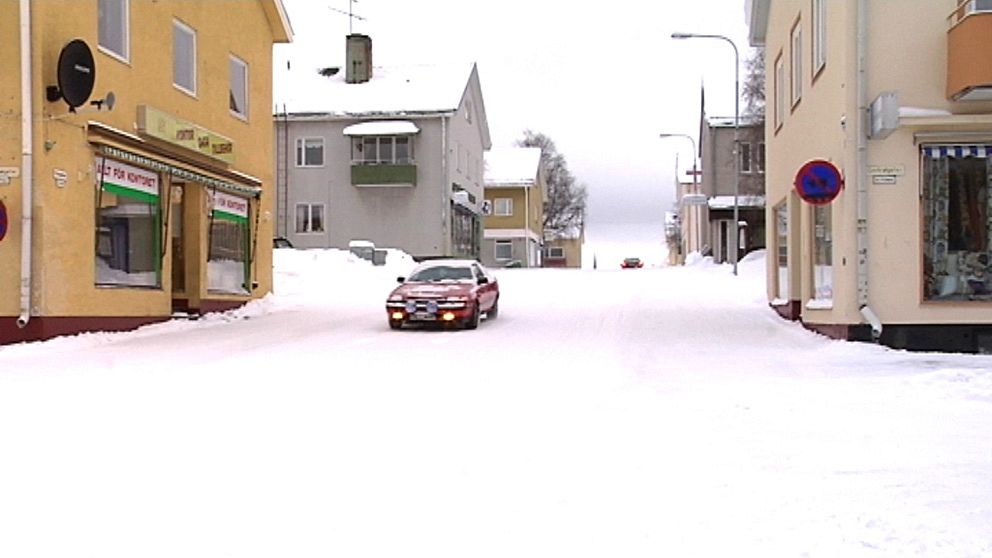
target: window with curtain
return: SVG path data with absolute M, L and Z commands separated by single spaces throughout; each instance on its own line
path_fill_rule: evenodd
M 992 300 L 992 270 L 990 266 L 992 227 L 992 145 L 969 146 L 956 145 L 952 146 L 924 146 L 923 151 L 923 199 L 924 299 L 929 300 Z

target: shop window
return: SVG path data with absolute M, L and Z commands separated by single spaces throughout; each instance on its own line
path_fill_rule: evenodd
M 98 158 L 95 164 L 99 178 L 97 198 L 95 257 L 95 283 L 100 286 L 145 287 L 155 288 L 161 286 L 162 236 L 159 177 L 156 173 L 108 159 Z
M 248 199 L 217 191 L 210 193 L 211 207 L 207 279 L 209 292 L 232 294 L 248 294 L 250 277 L 250 237 L 248 225 L 249 203 Z
M 296 233 L 315 233 L 324 232 L 324 204 L 296 204 Z
M 98 42 L 99 48 L 125 61 L 129 60 L 129 0 L 99 0 L 98 7 Z
M 173 26 L 173 46 L 174 84 L 180 89 L 191 94 L 196 95 L 196 32 L 190 27 L 174 19 Z
M 248 118 L 248 66 L 244 61 L 232 55 L 229 60 L 230 72 L 230 80 L 229 107 L 232 113 L 243 118 Z
M 990 191 L 992 187 L 992 146 L 924 147 L 924 294 L 926 300 L 992 300 L 992 269 L 989 264 L 992 215 Z
M 814 232 L 813 260 L 814 298 L 818 301 L 829 301 L 833 300 L 832 280 L 833 276 L 832 269 L 832 240 L 831 205 L 816 205 L 813 210 Z
M 789 282 L 788 249 L 789 228 L 788 207 L 787 202 L 783 202 L 775 208 L 776 228 L 776 250 L 777 272 L 776 298 L 782 301 L 790 301 Z
M 479 255 L 480 229 L 478 217 L 467 209 L 457 204 L 451 203 L 451 241 L 455 253 L 460 256 L 474 258 Z
M 298 138 L 296 141 L 296 167 L 321 167 L 324 163 L 324 142 L 323 138 Z
M 494 256 L 497 261 L 506 261 L 512 259 L 512 241 L 508 240 L 495 240 L 495 251 Z

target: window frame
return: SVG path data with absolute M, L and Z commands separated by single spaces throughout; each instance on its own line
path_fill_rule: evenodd
M 193 97 L 197 97 L 197 83 L 198 79 L 197 64 L 197 53 L 198 49 L 197 40 L 197 33 L 195 29 L 178 19 L 174 18 L 172 27 L 173 33 L 173 47 L 172 51 L 173 59 L 173 86 L 177 89 Z M 183 32 L 188 34 L 192 38 L 191 50 L 190 71 L 191 75 L 192 87 L 190 88 L 183 84 L 179 83 L 178 66 L 180 59 L 177 52 L 177 47 L 178 32 Z
M 825 19 L 826 9 L 826 0 L 811 0 L 811 31 L 812 35 L 811 48 L 812 76 L 814 80 L 823 70 L 826 64 L 827 53 L 826 32 L 826 23 Z
M 296 234 L 322 234 L 326 232 L 326 215 L 325 204 L 319 203 L 300 202 L 295 204 L 296 207 L 294 228 Z M 305 220 L 305 225 L 301 231 L 299 216 L 300 208 L 305 208 L 306 213 Z M 315 213 L 319 213 L 319 229 L 314 227 L 314 217 Z
M 399 135 L 381 135 L 353 136 L 351 143 L 351 165 L 415 165 L 413 136 L 401 134 Z M 388 143 L 391 156 L 388 160 L 381 157 L 383 143 Z M 370 159 L 366 147 L 370 142 L 374 143 L 375 151 L 375 158 Z M 407 157 L 399 157 L 397 148 L 402 143 L 406 144 Z
M 802 23 L 801 18 L 798 18 L 790 31 L 790 97 L 792 110 L 795 110 L 801 100 L 803 95 L 802 42 Z
M 97 39 L 98 49 L 109 56 L 127 64 L 130 64 L 130 4 L 129 0 L 99 0 L 98 7 Z M 102 30 L 103 26 L 103 20 L 99 17 L 100 10 L 104 5 L 110 3 L 118 4 L 121 9 L 121 17 L 120 28 L 115 30 L 120 32 L 121 52 L 116 51 L 113 46 L 104 43 L 104 39 Z
M 237 111 L 229 106 L 230 113 L 237 118 L 246 121 L 248 120 L 250 103 L 249 94 L 249 67 L 247 62 L 233 54 L 229 54 L 229 63 L 230 81 L 229 85 L 232 98 L 235 97 L 235 67 L 240 66 L 243 71 L 243 83 L 240 84 L 242 89 L 244 107 L 242 112 Z
M 549 246 L 547 249 L 546 257 L 553 259 L 561 259 L 565 257 L 564 248 L 559 246 Z
M 509 217 L 513 216 L 513 198 L 493 198 L 493 216 L 500 217 Z M 500 207 L 501 201 L 504 205 L 505 212 L 500 212 Z
M 774 70 L 774 81 L 773 85 L 774 89 L 773 93 L 775 97 L 774 114 L 775 121 L 774 124 L 776 133 L 782 128 L 785 117 L 785 96 L 784 85 L 785 77 L 784 54 L 781 50 L 775 59 Z
M 512 240 L 502 239 L 494 240 L 494 260 L 498 262 L 512 261 L 513 257 L 513 247 Z M 509 254 L 505 257 L 501 257 L 499 252 L 501 247 L 505 247 L 509 250 Z
M 758 148 L 756 153 L 755 164 L 756 172 L 759 174 L 764 174 L 766 166 L 766 145 L 764 141 L 758 142 L 757 146 Z
M 325 139 L 322 137 L 305 136 L 296 138 L 296 154 L 295 158 L 296 168 L 321 168 L 325 166 L 326 156 Z M 319 142 L 320 147 L 321 159 L 319 164 L 313 164 L 309 163 L 306 156 L 307 152 L 306 145 L 307 141 L 314 141 Z
M 812 246 L 810 262 L 811 268 L 811 291 L 810 301 L 821 307 L 831 308 L 834 297 L 833 288 L 834 284 L 833 277 L 833 217 L 832 204 L 813 205 L 810 217 L 812 227 L 811 242 Z M 821 225 L 825 231 L 820 235 L 817 230 Z M 819 260 L 823 257 L 824 261 Z
M 752 142 L 747 142 L 743 141 L 739 143 L 739 166 L 741 174 L 750 174 L 753 172 L 752 157 Z
M 776 229 L 775 240 L 775 250 L 774 255 L 775 259 L 775 292 L 776 298 L 782 301 L 787 301 L 791 300 L 789 257 L 788 251 L 790 238 L 789 231 L 789 224 L 790 218 L 788 198 L 773 208 Z

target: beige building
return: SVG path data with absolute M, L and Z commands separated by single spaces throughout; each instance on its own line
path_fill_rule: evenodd
M 989 2 L 945 0 L 907 3 L 901 0 L 748 0 L 746 8 L 751 44 L 765 46 L 767 77 L 766 101 L 768 273 L 768 298 L 781 315 L 801 320 L 806 326 L 841 339 L 877 339 L 896 348 L 992 352 L 992 270 L 989 266 L 992 231 L 992 71 L 988 62 L 992 41 L 992 7 Z
M 546 234 L 542 266 L 560 268 L 579 268 L 583 267 L 582 253 L 584 242 L 584 229 L 580 228 L 558 233 Z
M 509 266 L 538 267 L 542 266 L 543 222 L 543 210 L 547 187 L 541 164 L 541 149 L 537 147 L 492 148 L 485 152 L 485 203 L 484 236 L 480 260 L 487 265 L 497 267 Z
M 0 342 L 40 339 L 82 331 L 127 329 L 170 318 L 175 310 L 199 312 L 232 308 L 271 291 L 273 204 L 272 44 L 291 40 L 291 30 L 280 0 L 215 0 L 210 2 L 105 0 L 22 2 L 0 2 L 1 71 L 12 79 L 0 80 L 0 167 L 0 267 Z

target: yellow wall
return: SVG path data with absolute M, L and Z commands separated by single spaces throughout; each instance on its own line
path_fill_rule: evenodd
M 231 0 L 192 2 L 178 0 L 136 1 L 130 3 L 130 57 L 126 62 L 104 52 L 97 47 L 97 1 L 71 0 L 32 2 L 34 113 L 34 306 L 38 316 L 133 316 L 168 315 L 171 310 L 171 276 L 168 256 L 164 258 L 161 290 L 94 287 L 95 187 L 94 149 L 87 139 L 87 121 L 95 121 L 134 135 L 138 105 L 151 106 L 233 139 L 236 160 L 230 169 L 262 179 L 263 189 L 254 275 L 260 286 L 252 295 L 260 297 L 271 290 L 271 244 L 274 200 L 271 101 L 271 59 L 273 32 L 262 3 Z M 55 84 L 58 57 L 62 46 L 75 37 L 85 40 L 95 55 L 96 79 L 92 100 L 114 91 L 117 106 L 111 111 L 69 113 L 65 102 L 42 102 L 44 87 Z M 195 98 L 172 85 L 172 28 L 174 16 L 197 31 L 197 94 Z M 16 78 L 0 82 L 0 165 L 19 165 L 20 132 L 19 128 L 20 96 Z M 12 226 L 6 239 L 0 243 L 0 261 L 19 262 L 20 182 L 0 188 L 0 198 L 8 205 Z M 228 108 L 230 54 L 248 63 L 248 121 L 232 115 Z M 0 265 L 0 316 L 18 313 L 18 265 Z M 17 39 L 17 3 L 4 2 L 0 4 L 0 37 Z M 19 76 L 17 50 L 5 44 L 0 69 L 7 76 Z M 52 177 L 56 168 L 68 174 L 68 182 L 60 188 Z M 166 145 L 177 154 L 212 165 L 219 164 Z M 206 251 L 205 220 L 200 226 L 201 250 Z M 168 182 L 163 179 L 162 194 L 166 196 Z M 194 202 L 204 206 L 194 193 Z M 236 13 L 237 26 L 230 21 Z
M 486 229 L 528 229 L 539 236 L 543 236 L 543 198 L 540 187 L 532 187 L 528 188 L 490 187 L 485 191 L 485 198 L 493 202 L 498 198 L 512 198 L 513 214 L 509 216 L 502 216 L 490 215 L 485 218 L 484 224 Z M 529 204 L 529 213 L 525 210 Z

